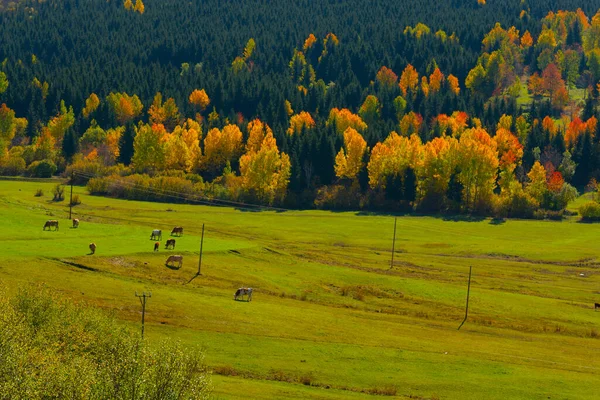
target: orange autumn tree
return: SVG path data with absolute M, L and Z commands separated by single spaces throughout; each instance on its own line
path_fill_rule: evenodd
M 152 104 L 148 111 L 149 119 L 151 124 L 163 124 L 167 131 L 171 132 L 180 121 L 181 117 L 179 110 L 173 98 L 169 98 L 163 104 L 162 95 L 159 91 L 155 96 Z
M 548 189 L 552 192 L 557 193 L 562 189 L 564 182 L 565 184 L 564 179 L 562 175 L 559 171 L 554 171 L 551 175 L 547 180 L 547 185 Z
M 310 113 L 303 111 L 298 114 L 294 115 L 290 118 L 290 125 L 287 131 L 288 135 L 299 134 L 304 130 L 309 130 L 315 128 L 316 124 Z
M 124 125 L 141 115 L 143 109 L 143 105 L 137 95 L 130 96 L 126 93 L 111 93 L 107 97 L 107 101 L 110 110 L 117 121 L 122 125 Z
M 279 150 L 270 128 L 266 125 L 262 130 L 266 133 L 258 146 L 247 147 L 248 151 L 240 158 L 240 173 L 242 189 L 251 197 L 271 205 L 278 201 L 282 201 L 285 196 L 291 172 L 291 166 L 289 156 Z M 257 121 L 254 121 L 255 127 L 259 125 Z
M 355 129 L 348 127 L 344 132 L 344 146 L 338 153 L 335 158 L 335 165 L 334 169 L 337 177 L 341 179 L 346 178 L 356 182 L 359 173 L 364 166 L 363 157 L 367 150 L 367 146 L 366 142 L 360 134 Z
M 419 84 L 419 77 L 418 73 L 414 67 L 409 63 L 402 73 L 400 78 L 399 85 L 404 97 L 406 97 L 409 90 L 414 93 L 415 93 Z
M 376 79 L 380 86 L 384 88 L 388 89 L 392 88 L 396 84 L 398 80 L 398 76 L 390 69 L 383 65 L 376 75 Z
M 204 111 L 210 103 L 209 97 L 204 89 L 200 90 L 196 89 L 189 95 L 188 100 L 190 104 L 200 109 L 200 111 Z
M 440 69 L 436 67 L 432 74 L 430 75 L 429 80 L 429 89 L 432 94 L 434 94 L 440 91 L 442 83 L 444 79 L 444 75 L 440 70 Z
M 423 119 L 421 115 L 411 111 L 403 116 L 401 120 L 399 125 L 400 129 L 400 133 L 405 136 L 409 136 L 413 134 L 418 134 L 420 128 L 423 121 Z
M 578 117 L 575 117 L 569 124 L 566 130 L 564 140 L 565 138 L 565 144 L 570 148 L 576 144 L 579 137 L 587 132 L 588 132 L 592 135 L 596 133 L 597 119 L 593 116 L 585 122 Z
M 313 46 L 317 41 L 317 39 L 313 33 L 311 33 L 307 38 L 304 43 L 303 46 L 303 51 L 306 53 L 309 49 L 313 47 Z
M 460 135 L 467 127 L 468 116 L 466 112 L 456 111 L 450 116 L 445 114 L 441 114 L 436 118 L 436 122 L 438 123 L 440 130 L 443 134 L 450 130 L 450 133 L 455 137 Z
M 498 152 L 500 175 L 499 185 L 503 191 L 509 190 L 510 184 L 516 180 L 514 172 L 516 167 L 520 165 L 523 154 L 523 147 L 516 136 L 512 134 L 509 130 L 504 127 L 499 127 L 494 138 L 493 139 L 496 145 Z
M 523 35 L 521 39 L 521 45 L 520 43 L 521 48 L 526 49 L 527 49 L 533 46 L 534 40 L 533 42 L 533 38 L 529 31 L 527 29 Z
M 451 74 L 449 75 L 448 75 L 447 79 L 450 89 L 455 95 L 459 95 L 460 91 L 460 87 L 458 78 Z

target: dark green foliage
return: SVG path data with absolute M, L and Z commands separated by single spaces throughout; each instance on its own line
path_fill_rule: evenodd
M 40 161 L 35 161 L 31 163 L 27 169 L 27 174 L 32 177 L 39 178 L 50 178 L 57 170 L 57 166 L 52 161 L 48 160 L 44 160 Z

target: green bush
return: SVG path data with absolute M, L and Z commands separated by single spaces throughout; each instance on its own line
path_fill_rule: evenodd
M 0 398 L 7 399 L 171 399 L 207 399 L 211 389 L 210 374 L 204 364 L 204 354 L 197 349 L 184 348 L 179 342 L 162 342 L 153 346 L 142 340 L 138 332 L 133 332 L 96 309 L 74 305 L 43 288 L 27 288 L 11 298 L 0 288 L 0 388 Z
M 41 178 L 48 178 L 52 177 L 57 170 L 57 166 L 52 161 L 48 160 L 42 160 L 40 161 L 35 161 L 31 163 L 27 169 L 27 174 L 32 177 Z
M 583 205 L 579 208 L 579 213 L 581 216 L 581 220 L 591 222 L 596 221 L 600 221 L 600 204 L 592 201 L 587 203 Z

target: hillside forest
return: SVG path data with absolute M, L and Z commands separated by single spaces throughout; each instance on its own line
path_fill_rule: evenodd
M 261 1 L 225 2 L 210 0 L 199 2 L 49 0 L 40 2 L 0 2 L 0 174 L 42 177 L 72 174 L 94 194 L 149 200 L 187 201 L 209 199 L 292 208 L 358 209 L 528 217 L 560 215 L 568 203 L 584 191 L 595 191 L 600 174 L 600 1 L 456 0 L 441 2 L 386 1 L 382 0 L 265 2 Z

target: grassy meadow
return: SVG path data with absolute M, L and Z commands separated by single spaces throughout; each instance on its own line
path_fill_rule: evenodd
M 594 312 L 593 303 L 600 302 L 600 225 L 578 223 L 576 219 L 558 222 L 398 216 L 395 266 L 390 269 L 394 216 L 314 211 L 290 212 L 254 212 L 231 208 L 127 201 L 90 196 L 83 187 L 74 187 L 82 202 L 73 209 L 81 227 L 73 229 L 68 218 L 68 201 L 52 202 L 52 182 L 0 181 L 0 284 L 12 291 L 31 283 L 43 283 L 75 301 L 100 307 L 116 314 L 126 324 L 139 329 L 140 304 L 134 292 L 151 291 L 146 313 L 146 334 L 149 341 L 167 337 L 204 347 L 213 375 L 215 399 L 357 399 L 362 398 L 439 399 L 597 399 L 600 370 L 600 312 Z M 456 330 L 463 318 L 469 267 L 473 267 L 469 318 L 460 331 Z M 252 303 L 233 301 L 234 290 L 242 285 L 256 288 Z M 177 225 L 185 228 L 173 251 L 163 249 L 171 228 Z M 183 267 L 175 270 L 164 265 L 168 254 L 184 255 Z M 206 226 L 201 276 L 196 276 L 202 223 Z M 150 233 L 155 227 L 164 231 L 160 251 L 154 252 Z M 41 231 L 46 219 L 60 219 L 58 232 Z M 88 243 L 96 242 L 96 255 L 89 255 Z M 45 196 L 33 196 L 41 188 Z

